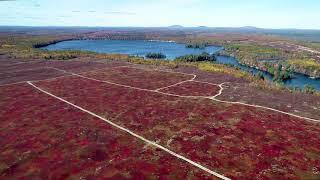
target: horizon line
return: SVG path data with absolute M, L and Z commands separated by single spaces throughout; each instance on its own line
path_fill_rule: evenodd
M 42 28 L 46 27 L 51 28 L 157 28 L 186 29 L 198 28 L 217 29 L 227 28 L 234 29 L 248 29 L 255 30 L 253 29 L 260 30 L 307 30 L 320 31 L 320 29 L 304 28 L 283 28 L 285 27 L 277 28 L 268 28 L 252 26 L 220 26 L 215 27 L 211 26 L 186 26 L 180 25 L 160 26 L 82 26 L 84 25 L 79 26 L 75 26 L 57 25 L 34 25 L 36 26 L 28 25 L 0 25 L 0 27 L 25 27 Z

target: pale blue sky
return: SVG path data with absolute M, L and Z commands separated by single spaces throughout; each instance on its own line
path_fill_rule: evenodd
M 265 28 L 292 28 L 315 29 L 320 29 L 320 0 L 218 0 L 0 0 L 0 25 L 52 26 L 149 26 L 167 26 L 179 24 L 185 26 L 235 27 L 246 26 L 255 26 Z

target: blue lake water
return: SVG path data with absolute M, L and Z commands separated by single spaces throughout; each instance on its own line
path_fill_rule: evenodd
M 166 55 L 167 59 L 170 60 L 180 56 L 191 54 L 200 54 L 206 52 L 211 54 L 222 50 L 224 47 L 213 46 L 207 47 L 204 49 L 200 49 L 186 48 L 185 44 L 181 44 L 173 42 L 155 41 L 133 40 L 76 40 L 72 41 L 66 41 L 55 44 L 53 44 L 41 49 L 54 50 L 81 50 L 92 51 L 100 53 L 126 54 L 131 55 L 144 56 L 148 53 L 152 52 L 160 52 Z M 310 85 L 314 87 L 318 90 L 320 90 L 320 79 L 310 79 L 309 77 L 302 74 L 295 73 L 293 79 L 285 81 L 284 84 L 289 87 L 295 87 L 304 88 L 305 85 Z M 240 64 L 235 58 L 227 56 L 217 56 L 217 63 L 233 65 L 245 71 L 255 74 L 259 72 L 263 73 L 266 79 L 272 80 L 272 75 L 266 72 L 258 70 L 254 68 L 243 65 Z
M 318 90 L 320 90 L 320 79 L 312 79 L 305 75 L 304 74 L 294 73 L 292 79 L 288 80 L 285 81 L 284 84 L 285 85 L 289 87 L 294 87 L 303 88 L 307 85 L 311 85 L 312 86 Z M 236 67 L 238 67 L 242 70 L 249 72 L 255 75 L 259 73 L 260 72 L 262 72 L 265 78 L 271 81 L 273 78 L 273 77 L 270 73 L 263 71 L 244 65 L 240 64 L 235 58 L 228 56 L 218 56 L 217 58 L 217 62 L 223 64 L 227 64 L 232 65 Z
M 44 49 L 53 50 L 86 50 L 101 53 L 126 54 L 131 55 L 144 56 L 148 53 L 158 53 L 160 52 L 166 55 L 167 59 L 173 59 L 179 56 L 190 54 L 200 54 L 203 52 L 214 53 L 221 50 L 222 47 L 211 46 L 204 49 L 198 49 L 186 48 L 184 44 L 180 44 L 172 42 L 156 41 L 131 40 L 130 40 L 76 40 L 72 41 L 66 41 L 44 47 Z

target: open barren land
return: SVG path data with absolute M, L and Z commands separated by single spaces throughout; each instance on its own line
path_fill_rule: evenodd
M 246 80 L 223 74 L 203 72 L 191 67 L 180 67 L 175 69 L 157 68 L 151 66 L 131 64 L 127 62 L 102 60 L 44 61 L 35 60 L 23 61 L 1 58 L 0 66 L 0 179 L 32 179 L 36 178 L 51 179 L 71 178 L 142 179 L 195 179 L 285 179 L 320 179 L 320 96 L 298 93 L 281 93 L 254 88 Z

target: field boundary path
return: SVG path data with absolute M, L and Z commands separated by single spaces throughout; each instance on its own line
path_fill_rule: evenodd
M 104 117 L 98 113 L 82 104 L 81 103 L 86 101 L 81 100 L 76 103 L 55 91 L 42 87 L 40 82 L 46 82 L 51 85 L 52 80 L 60 80 L 65 78 L 69 81 L 68 77 L 77 77 L 74 79 L 87 79 L 88 84 L 94 84 L 92 81 L 98 82 L 102 84 L 104 83 L 111 85 L 117 86 L 123 88 L 116 88 L 122 90 L 126 93 L 132 90 L 150 92 L 149 95 L 153 97 L 153 93 L 164 95 L 164 99 L 177 99 L 175 98 L 170 98 L 167 96 L 195 99 L 201 103 L 216 104 L 222 107 L 226 107 L 229 105 L 224 105 L 220 103 L 233 104 L 229 106 L 237 108 L 249 109 L 253 111 L 270 113 L 269 111 L 277 112 L 272 115 L 278 115 L 283 114 L 285 115 L 280 117 L 292 117 L 292 121 L 299 122 L 303 120 L 310 122 L 320 123 L 320 120 L 294 114 L 270 107 L 234 101 L 230 101 L 220 100 L 218 97 L 228 92 L 226 84 L 232 84 L 232 82 L 225 82 L 221 81 L 217 84 L 199 80 L 196 79 L 202 74 L 195 74 L 148 68 L 138 67 L 133 64 L 127 65 L 121 65 L 109 64 L 114 67 L 107 67 L 91 69 L 85 67 L 74 67 L 74 69 L 62 66 L 47 65 L 36 69 L 50 69 L 53 71 L 53 75 L 48 73 L 44 76 L 35 75 L 35 77 L 27 75 L 22 79 L 13 79 L 17 81 L 16 83 L 0 84 L 1 87 L 24 84 L 33 88 L 33 90 L 37 91 L 75 108 L 110 125 L 143 142 L 148 146 L 152 146 L 168 154 L 180 160 L 185 164 L 191 165 L 204 172 L 221 179 L 230 180 L 227 176 L 232 176 L 229 173 L 234 171 L 222 171 L 226 176 L 214 171 L 215 167 L 202 162 L 191 156 L 183 154 L 183 151 L 172 149 L 173 147 L 167 147 L 159 142 L 150 138 L 153 136 L 145 135 L 130 126 L 123 125 L 116 122 L 110 117 Z M 138 69 L 149 72 L 153 71 L 184 75 L 183 78 L 169 74 L 170 79 L 163 78 L 166 83 L 159 83 L 157 87 L 152 86 L 144 86 L 145 81 L 142 80 L 143 83 L 138 84 L 127 83 L 131 80 L 134 81 L 134 78 L 139 78 L 146 75 L 145 71 L 133 78 L 128 72 L 128 76 L 129 81 L 121 81 L 121 78 L 115 78 L 107 79 L 115 75 L 110 72 L 110 75 L 105 77 L 97 75 L 96 77 L 94 73 L 98 74 L 105 71 L 119 69 L 119 68 Z M 189 87 L 188 83 L 196 86 L 194 92 L 199 91 L 203 94 L 190 94 L 192 95 L 178 94 L 182 91 L 163 91 L 169 89 L 183 86 L 183 88 Z M 212 89 L 209 95 L 204 93 L 200 88 L 205 86 Z M 159 77 L 162 78 L 161 73 L 148 74 L 156 76 L 160 82 Z M 219 156 L 219 153 L 214 153 L 210 156 L 215 157 Z M 12 78 L 5 82 L 12 82 Z M 254 120 L 259 122 L 259 117 Z M 118 71 L 122 73 L 126 71 L 120 70 Z M 61 86 L 63 90 L 68 90 L 68 87 L 65 89 Z M 95 102 L 92 106 L 98 106 Z M 218 119 L 224 119 L 222 115 Z M 254 108 L 245 108 L 245 106 L 252 107 Z M 150 82 L 155 79 L 148 79 Z M 164 76 L 168 78 L 168 73 Z M 143 95 L 148 93 L 139 93 Z M 259 110 L 257 109 L 264 109 L 265 111 Z M 184 133 L 183 137 L 187 137 Z M 226 157 L 230 158 L 230 154 Z M 206 101 L 200 101 L 199 99 L 204 100 Z M 26 80 L 24 81 L 18 81 L 19 80 Z M 180 99 L 178 100 L 185 101 Z
M 27 83 L 36 89 L 52 97 L 70 105 L 82 111 L 102 120 L 115 127 L 143 141 L 148 144 L 160 149 L 170 154 L 175 157 L 187 162 L 196 167 L 210 174 L 222 179 L 226 180 L 230 180 L 230 178 L 228 178 L 203 166 L 189 159 L 170 150 L 160 145 L 141 136 L 135 133 L 130 130 L 116 124 L 111 121 L 96 114 L 92 112 L 74 104 L 64 99 L 54 95 L 38 87 L 31 82 L 29 80 Z
M 220 84 L 217 84 L 206 82 L 195 80 L 197 76 L 198 75 L 176 72 L 164 71 L 158 70 L 156 71 L 171 73 L 175 73 L 189 75 L 194 76 L 192 79 L 180 82 L 164 87 L 153 90 L 146 89 L 120 84 L 108 81 L 100 80 L 84 76 L 86 75 L 81 75 L 81 74 L 85 74 L 86 72 L 80 74 L 69 72 L 68 71 L 57 68 L 53 68 L 53 69 L 79 77 L 95 81 L 102 82 L 114 85 L 137 90 L 146 91 L 172 96 L 184 98 L 198 98 L 209 99 L 218 102 L 223 103 L 236 104 L 253 107 L 258 108 L 260 108 L 268 110 L 273 111 L 291 116 L 309 121 L 316 122 L 320 122 L 320 120 L 315 119 L 302 116 L 296 115 L 292 113 L 286 112 L 276 109 L 264 106 L 239 102 L 227 101 L 217 99 L 217 97 L 221 95 L 222 94 L 224 89 L 223 85 L 230 82 L 224 82 Z M 220 87 L 220 91 L 216 95 L 212 96 L 185 96 L 168 93 L 163 92 L 159 91 L 167 88 L 172 87 L 173 87 L 177 85 L 182 84 L 186 82 L 190 82 L 192 81 L 200 83 L 205 83 L 213 85 L 216 85 Z M 141 69 L 143 68 L 129 67 L 132 68 Z

